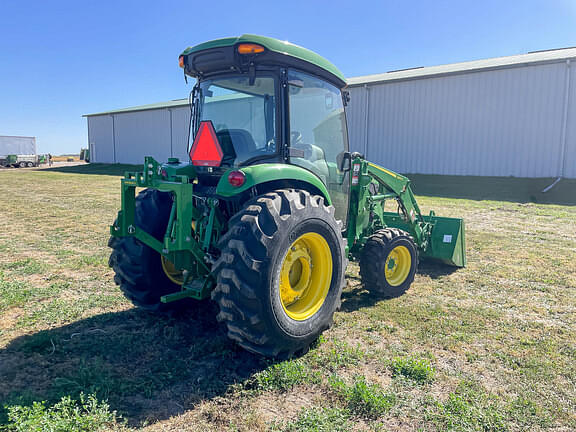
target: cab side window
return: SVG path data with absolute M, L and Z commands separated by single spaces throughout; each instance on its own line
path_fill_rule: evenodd
M 345 113 L 340 91 L 338 88 L 323 80 L 300 72 L 291 70 L 288 75 L 289 93 L 290 141 L 290 162 L 314 172 L 326 185 L 336 208 L 336 217 L 345 223 L 348 201 L 348 176 L 342 172 L 338 163 L 344 153 L 348 148 Z

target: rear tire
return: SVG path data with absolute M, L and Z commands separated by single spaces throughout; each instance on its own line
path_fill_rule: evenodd
M 368 239 L 362 250 L 360 260 L 360 273 L 362 281 L 366 288 L 375 294 L 385 297 L 396 297 L 401 295 L 408 289 L 414 280 L 418 264 L 418 250 L 412 237 L 405 231 L 394 228 L 386 228 L 376 232 Z
M 19 161 L 18 166 L 20 168 L 25 168 L 26 166 L 26 162 L 22 162 L 24 161 L 20 162 Z
M 301 190 L 287 189 L 268 193 L 248 202 L 243 209 L 229 221 L 229 230 L 220 241 L 222 253 L 215 265 L 214 272 L 217 276 L 217 285 L 212 294 L 212 299 L 218 303 L 220 310 L 217 319 L 226 324 L 229 337 L 249 351 L 269 357 L 287 358 L 304 353 L 320 334 L 332 325 L 334 312 L 339 307 L 346 265 L 345 242 L 341 233 L 341 223 L 334 218 L 334 207 L 326 205 L 323 198 Z
M 168 312 L 183 306 L 183 301 L 168 303 L 161 303 L 160 296 L 179 291 L 180 287 L 168 279 L 162 267 L 160 254 L 134 237 L 111 237 L 108 244 L 113 250 L 109 259 L 109 265 L 115 272 L 114 280 L 125 296 L 137 306 L 150 311 L 161 312 Z M 168 222 L 172 203 L 171 194 L 147 188 L 136 197 L 135 212 L 135 224 L 162 242 Z

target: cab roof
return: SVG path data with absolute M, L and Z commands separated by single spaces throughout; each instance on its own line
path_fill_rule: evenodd
M 269 37 L 247 34 L 237 37 L 229 37 L 210 41 L 199 44 L 195 46 L 186 48 L 181 55 L 185 56 L 214 48 L 231 47 L 241 43 L 255 43 L 263 46 L 268 50 L 281 55 L 292 57 L 297 60 L 305 62 L 311 65 L 313 69 L 319 68 L 332 75 L 334 80 L 343 88 L 346 84 L 346 79 L 340 70 L 332 63 L 323 57 L 312 51 L 289 42 Z

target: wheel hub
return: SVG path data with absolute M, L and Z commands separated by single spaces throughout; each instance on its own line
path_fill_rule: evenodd
M 183 272 L 181 269 L 177 269 L 174 264 L 163 256 L 161 256 L 162 267 L 166 276 L 174 283 L 181 286 L 184 282 Z
M 287 307 L 297 301 L 309 286 L 311 281 L 312 271 L 312 260 L 310 250 L 302 243 L 298 243 L 290 248 L 287 254 L 282 268 L 283 278 L 288 280 L 289 283 L 281 284 L 281 295 L 284 303 Z M 287 270 L 288 274 L 284 274 Z
M 329 291 L 332 275 L 332 256 L 327 241 L 318 233 L 306 233 L 293 242 L 283 259 L 280 275 L 280 299 L 285 312 L 291 318 L 297 320 L 305 320 L 315 314 L 321 307 Z
M 412 260 L 409 250 L 404 246 L 397 246 L 391 250 L 386 260 L 385 267 L 385 276 L 388 283 L 392 286 L 400 286 L 406 279 L 410 272 Z

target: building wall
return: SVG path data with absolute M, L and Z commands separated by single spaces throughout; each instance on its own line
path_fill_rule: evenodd
M 114 131 L 116 154 L 116 161 L 124 163 L 135 164 L 139 164 L 143 163 L 143 156 L 151 156 L 160 161 L 165 161 L 171 156 L 170 123 L 170 112 L 166 109 L 114 114 Z
M 426 78 L 350 87 L 351 101 L 347 110 L 351 149 L 365 153 L 368 159 L 399 172 L 430 174 L 533 177 L 555 177 L 561 174 L 562 147 L 565 138 L 566 156 L 565 176 L 576 177 L 576 74 L 563 62 Z M 571 73 L 572 83 L 567 100 L 566 71 Z
M 188 161 L 188 140 L 190 116 L 190 108 L 188 106 L 171 109 L 172 113 L 172 157 L 177 157 L 181 160 Z
M 566 108 L 566 117 L 567 121 L 566 134 L 566 156 L 563 162 L 563 166 L 565 177 L 570 178 L 576 178 L 576 61 L 570 67 L 569 94 L 568 102 Z
M 160 161 L 165 161 L 170 157 L 178 157 L 184 160 L 187 156 L 188 123 L 190 116 L 189 108 L 185 107 L 172 108 L 88 116 L 88 131 L 91 154 L 91 161 L 97 163 L 113 163 L 142 164 L 144 156 L 151 156 Z
M 106 163 L 115 163 L 114 132 L 113 116 L 109 115 L 101 115 L 99 116 L 92 116 L 87 118 L 88 124 L 88 137 L 91 162 Z

